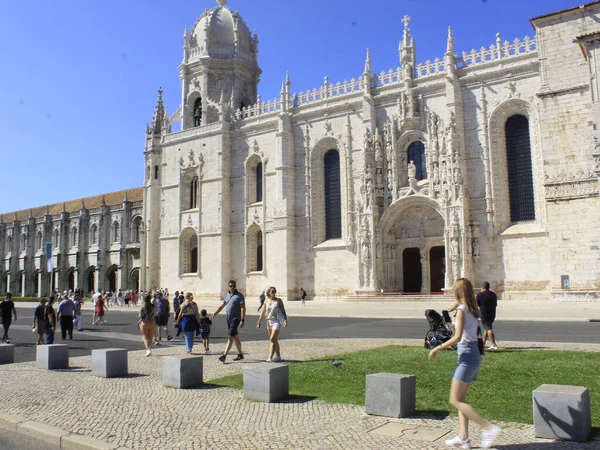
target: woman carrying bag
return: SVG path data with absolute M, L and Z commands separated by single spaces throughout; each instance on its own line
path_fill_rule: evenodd
M 200 320 L 200 316 L 198 308 L 195 302 L 194 303 L 192 293 L 188 292 L 185 296 L 185 300 L 181 306 L 175 324 L 183 332 L 185 341 L 187 354 L 192 354 L 194 334 L 199 327 Z
M 267 299 L 263 305 L 256 327 L 261 328 L 261 322 L 263 318 L 267 318 L 267 329 L 269 334 L 270 350 L 269 357 L 265 362 L 281 362 L 280 347 L 278 340 L 281 327 L 287 327 L 287 316 L 283 302 L 280 298 L 276 297 L 276 287 L 270 287 L 267 291 Z

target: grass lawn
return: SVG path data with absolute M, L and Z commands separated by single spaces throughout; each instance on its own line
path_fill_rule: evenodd
M 422 348 L 398 346 L 390 346 L 376 349 L 333 356 L 343 365 L 338 368 L 332 366 L 331 357 L 290 364 L 290 394 L 314 397 L 323 401 L 364 405 L 365 374 L 384 372 L 415 374 L 417 383 L 416 406 L 418 414 L 456 415 L 455 411 L 448 403 L 450 382 L 456 365 L 456 351 L 443 351 L 433 362 L 427 359 L 428 351 Z M 484 359 L 477 382 L 473 383 L 468 396 L 469 402 L 487 419 L 525 423 L 532 423 L 532 391 L 542 384 L 565 384 L 588 387 L 593 405 L 600 405 L 600 353 L 513 349 L 488 352 Z M 242 389 L 242 374 L 211 380 L 212 384 Z M 600 426 L 600 417 L 592 405 L 592 425 L 596 427 Z

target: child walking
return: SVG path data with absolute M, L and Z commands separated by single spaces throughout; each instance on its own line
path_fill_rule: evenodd
M 209 343 L 210 329 L 212 325 L 212 322 L 208 316 L 206 310 L 202 308 L 201 312 L 200 329 L 200 336 L 203 341 L 204 349 L 204 353 L 209 353 Z

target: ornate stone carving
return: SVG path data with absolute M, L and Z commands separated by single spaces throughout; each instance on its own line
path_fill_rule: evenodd
M 591 196 L 598 196 L 599 190 L 598 177 L 594 171 L 584 172 L 581 170 L 574 174 L 572 173 L 568 174 L 563 171 L 552 177 L 546 176 L 545 188 L 546 200 L 553 200 L 579 198 Z

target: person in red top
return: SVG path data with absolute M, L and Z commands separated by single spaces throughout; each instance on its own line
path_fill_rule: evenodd
M 94 321 L 94 325 L 103 324 L 107 322 L 105 321 L 104 320 L 104 316 L 106 308 L 105 300 L 103 296 L 101 296 L 97 299 L 95 307 L 95 314 L 97 318 L 95 322 Z

